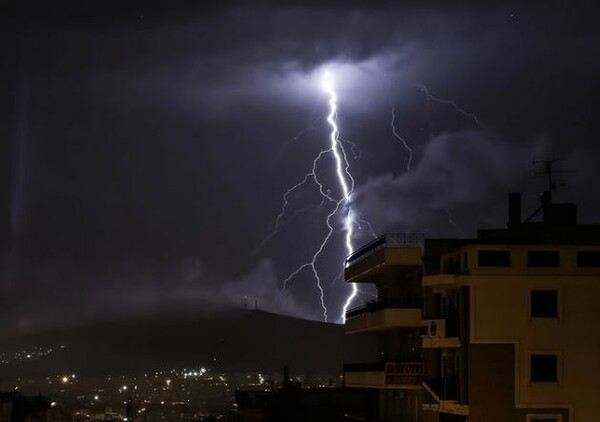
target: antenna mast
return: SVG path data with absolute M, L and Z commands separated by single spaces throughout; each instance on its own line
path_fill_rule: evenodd
M 536 171 L 534 169 L 534 174 L 541 175 L 547 175 L 548 179 L 548 187 L 547 191 L 542 194 L 546 197 L 542 199 L 548 204 L 552 203 L 552 194 L 556 189 L 557 186 L 554 182 L 553 176 L 556 172 L 554 167 L 554 164 L 560 161 L 565 161 L 562 159 L 547 159 L 543 160 L 533 160 L 533 165 L 536 166 L 537 165 L 543 167 Z

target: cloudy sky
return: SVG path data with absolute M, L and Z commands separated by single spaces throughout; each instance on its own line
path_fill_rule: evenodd
M 524 215 L 533 210 L 546 179 L 535 175 L 532 159 L 563 158 L 557 199 L 578 202 L 581 222 L 599 222 L 598 122 L 593 107 L 599 95 L 600 33 L 592 7 L 544 2 L 489 7 L 465 2 L 451 8 L 440 2 L 365 2 L 355 1 L 295 2 L 245 1 L 224 6 L 219 2 L 82 2 L 47 3 L 19 2 L 2 15 L 3 55 L 0 86 L 2 113 L 0 163 L 3 326 L 23 330 L 77 321 L 175 307 L 207 308 L 242 305 L 244 294 L 263 308 L 314 319 L 323 318 L 312 271 L 303 270 L 281 291 L 282 281 L 297 268 L 310 260 L 327 233 L 325 218 L 332 208 L 310 183 L 291 193 L 278 232 L 271 236 L 286 191 L 309 173 L 315 156 L 329 145 L 328 98 L 321 88 L 323 69 L 329 69 L 338 96 L 340 136 L 356 183 L 352 198 L 353 213 L 370 223 L 376 234 L 391 232 L 422 232 L 431 237 L 474 237 L 477 228 L 504 226 L 506 219 L 506 192 L 517 189 L 525 193 Z M 331 320 L 337 320 L 349 289 L 338 276 L 345 253 L 342 220 L 332 218 L 333 235 L 316 262 Z M 316 167 L 319 179 L 333 198 L 341 197 L 330 153 Z M 366 222 L 355 227 L 354 246 L 373 238 Z M 408 152 L 390 128 L 393 107 L 396 130 L 414 152 L 408 172 Z

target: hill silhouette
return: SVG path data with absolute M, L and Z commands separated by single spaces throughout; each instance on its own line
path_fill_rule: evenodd
M 341 372 L 344 352 L 343 326 L 299 319 L 260 311 L 238 310 L 229 310 L 208 314 L 195 313 L 165 314 L 160 316 L 140 316 L 47 331 L 40 333 L 3 339 L 1 345 L 6 356 L 14 356 L 15 351 L 27 351 L 37 347 L 52 348 L 53 352 L 42 358 L 25 359 L 0 366 L 0 376 L 41 376 L 50 374 L 73 373 L 83 376 L 101 376 L 115 374 L 131 374 L 159 368 L 189 368 L 204 366 L 217 370 L 231 372 L 260 371 L 269 372 L 280 371 L 284 364 L 288 364 L 297 372 L 317 374 L 336 374 Z

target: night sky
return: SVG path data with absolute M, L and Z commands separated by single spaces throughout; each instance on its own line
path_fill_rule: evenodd
M 337 1 L 304 2 L 296 1 L 199 2 L 87 1 L 54 2 L 21 1 L 5 5 L 0 24 L 3 43 L 0 73 L 0 168 L 1 326 L 5 333 L 168 309 L 216 309 L 242 305 L 245 294 L 251 307 L 256 297 L 261 308 L 312 319 L 321 318 L 318 294 L 310 271 L 303 271 L 281 292 L 282 279 L 311 258 L 326 232 L 324 219 L 329 211 L 312 185 L 294 192 L 277 234 L 262 242 L 273 230 L 285 190 L 302 180 L 316 156 L 328 144 L 327 99 L 318 82 L 325 67 L 331 70 L 338 96 L 340 137 L 349 154 L 350 170 L 357 181 L 351 204 L 356 213 L 371 223 L 375 232 L 422 232 L 431 237 L 474 237 L 476 229 L 506 225 L 506 193 L 513 190 L 524 191 L 524 217 L 533 211 L 547 179 L 535 174 L 532 159 L 561 158 L 557 200 L 577 202 L 582 223 L 600 222 L 598 120 L 595 108 L 600 92 L 600 28 L 597 11 L 581 2 L 523 2 L 490 7 L 464 1 L 451 8 L 440 2 Z M 332 322 L 338 319 L 349 288 L 338 277 L 345 253 L 341 219 L 334 219 L 334 236 L 318 260 Z M 331 156 L 320 163 L 318 173 L 332 196 L 339 196 Z M 414 151 L 411 172 L 407 172 L 407 153 L 389 126 L 394 106 L 396 129 Z M 364 223 L 353 240 L 357 246 L 372 239 Z M 436 98 L 455 102 L 455 106 L 426 97 L 422 85 Z

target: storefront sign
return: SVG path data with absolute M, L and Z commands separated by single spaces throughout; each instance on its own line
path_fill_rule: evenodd
M 420 362 L 387 362 L 385 368 L 386 384 L 391 385 L 420 385 L 425 374 L 425 370 L 424 363 Z

